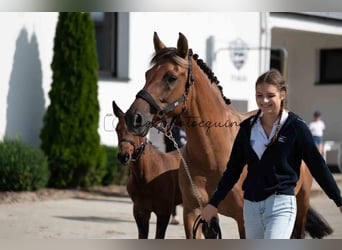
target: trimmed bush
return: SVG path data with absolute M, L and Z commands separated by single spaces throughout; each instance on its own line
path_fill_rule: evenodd
M 40 136 L 42 142 L 41 147 L 48 159 L 51 175 L 48 186 L 60 188 L 89 187 L 100 184 L 105 173 L 105 153 L 100 143 L 100 138 L 98 133 L 99 115 L 98 90 L 97 83 L 98 79 L 97 72 L 98 67 L 95 43 L 94 25 L 89 13 L 71 12 L 64 12 L 59 14 L 54 41 L 54 52 L 51 67 L 53 71 L 51 89 L 49 93 L 50 103 L 45 115 Z
M 6 138 L 0 143 L 0 191 L 28 191 L 35 190 L 46 187 L 49 177 L 49 171 L 47 158 L 41 150 L 34 148 L 18 139 L 10 140 Z
M 127 181 L 128 171 L 129 173 L 129 168 L 128 166 L 124 166 L 119 162 L 117 158 L 118 148 L 104 145 L 103 147 L 106 153 L 106 160 L 107 158 L 106 165 L 106 173 L 103 179 L 102 180 L 102 185 L 106 185 L 105 186 L 113 184 L 121 185 L 125 185 Z

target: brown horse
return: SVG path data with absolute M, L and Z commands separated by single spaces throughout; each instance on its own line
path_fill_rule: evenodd
M 138 229 L 138 235 L 139 239 L 148 239 L 150 217 L 152 212 L 156 214 L 157 220 L 155 239 L 161 239 L 165 238 L 165 234 L 170 218 L 172 210 L 176 205 L 181 204 L 182 199 L 178 181 L 178 173 L 180 162 L 180 158 L 179 154 L 175 152 L 165 153 L 156 149 L 147 141 L 146 137 L 142 137 L 134 136 L 128 132 L 126 126 L 124 118 L 125 115 L 113 100 L 113 109 L 114 113 L 119 119 L 116 129 L 119 145 L 119 149 L 118 158 L 120 162 L 130 167 L 130 172 L 127 185 L 127 190 L 133 202 L 133 213 Z
M 168 48 L 160 40 L 156 33 L 154 33 L 154 41 L 155 55 L 152 59 L 150 69 L 145 73 L 146 83 L 142 90 L 138 93 L 134 102 L 126 113 L 126 124 L 131 132 L 140 136 L 145 136 L 151 126 L 159 127 L 163 123 L 167 129 L 171 125 L 167 123 L 168 119 L 175 117 L 180 118 L 187 135 L 187 143 L 183 149 L 183 156 L 187 166 L 181 165 L 179 172 L 179 181 L 183 199 L 183 215 L 186 238 L 193 238 L 191 228 L 202 207 L 201 203 L 206 204 L 214 191 L 225 169 L 231 150 L 233 142 L 238 131 L 240 122 L 256 112 L 255 111 L 242 115 L 238 113 L 223 94 L 222 89 L 213 73 L 202 60 L 189 49 L 187 40 L 184 35 L 180 33 L 176 48 Z M 219 205 L 219 213 L 233 218 L 237 222 L 240 238 L 245 238 L 245 233 L 243 217 L 243 195 L 242 184 L 246 175 L 247 170 L 246 166 L 238 182 Z M 305 165 L 302 165 L 300 179 L 297 185 L 298 214 L 293 237 L 298 238 L 304 238 L 307 213 L 314 211 L 309 208 L 309 198 L 312 181 L 312 177 Z M 312 230 L 311 235 L 318 238 L 323 237 L 320 233 L 316 236 Z M 312 226 L 316 229 L 314 222 L 316 217 L 310 217 L 313 221 Z M 192 191 L 194 186 L 199 195 Z M 197 238 L 202 233 L 198 231 Z M 193 184 L 189 179 L 190 174 Z

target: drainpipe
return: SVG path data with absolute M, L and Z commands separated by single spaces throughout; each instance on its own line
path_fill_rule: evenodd
M 268 26 L 269 20 L 269 13 L 267 12 L 260 12 L 260 35 L 259 40 L 260 48 L 270 48 L 271 46 L 271 39 L 269 25 Z M 266 71 L 268 68 L 269 70 L 270 62 L 270 51 L 267 49 L 262 49 L 260 50 L 259 63 L 259 75 Z

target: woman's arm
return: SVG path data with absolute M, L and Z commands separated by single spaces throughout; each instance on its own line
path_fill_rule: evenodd
M 299 128 L 298 138 L 303 151 L 303 160 L 307 165 L 311 173 L 317 182 L 330 199 L 334 200 L 335 203 L 340 209 L 342 212 L 342 202 L 341 193 L 339 188 L 328 167 L 324 159 L 318 150 L 313 140 L 313 138 L 309 129 L 303 121 L 302 124 L 298 123 L 298 130 Z

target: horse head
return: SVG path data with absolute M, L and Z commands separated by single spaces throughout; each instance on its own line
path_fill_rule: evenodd
M 125 121 L 125 114 L 117 105 L 114 100 L 112 103 L 113 109 L 114 114 L 119 120 L 116 127 L 116 131 L 118 140 L 119 148 L 117 158 L 122 164 L 127 165 L 132 161 L 136 160 L 140 155 L 143 151 L 146 144 L 145 138 L 135 136 L 128 132 Z
M 136 98 L 126 113 L 125 120 L 129 131 L 136 135 L 145 136 L 152 126 L 156 126 L 162 122 L 166 122 L 168 118 L 175 117 L 180 114 L 185 110 L 189 88 L 193 80 L 191 69 L 192 59 L 192 55 L 188 48 L 188 42 L 185 36 L 180 32 L 176 48 L 166 47 L 155 31 L 153 40 L 154 42 L 155 54 L 151 61 L 151 68 L 146 71 L 145 76 L 146 80 L 143 89 L 136 94 Z

